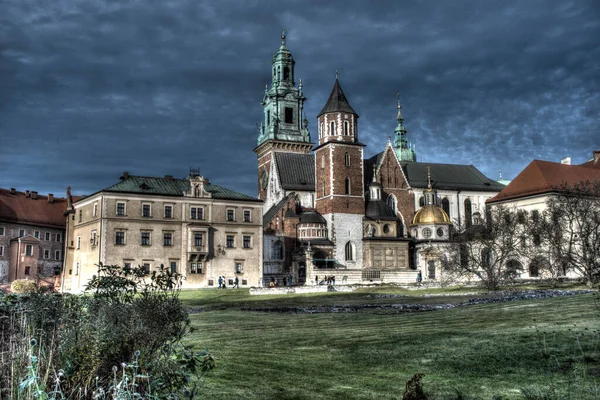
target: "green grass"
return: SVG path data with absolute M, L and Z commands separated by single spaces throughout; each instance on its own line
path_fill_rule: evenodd
M 356 313 L 293 314 L 240 311 L 240 307 L 269 307 L 299 305 L 403 303 L 419 302 L 456 303 L 473 296 L 457 296 L 459 289 L 442 289 L 436 293 L 453 295 L 425 298 L 419 295 L 423 292 L 407 291 L 392 287 L 364 288 L 354 293 L 265 296 L 249 296 L 247 290 L 207 290 L 182 292 L 182 299 L 191 306 L 205 305 L 209 311 L 192 315 L 193 324 L 197 329 L 190 339 L 198 348 L 208 348 L 217 359 L 218 367 L 205 380 L 203 394 L 208 399 L 401 399 L 406 381 L 415 373 L 424 373 L 424 388 L 430 399 L 452 399 L 458 390 L 469 398 L 491 399 L 495 394 L 510 399 L 522 399 L 521 389 L 560 390 L 563 398 L 584 399 L 600 398 L 600 314 L 591 295 L 587 295 L 464 307 L 433 312 L 392 314 L 375 310 L 367 310 Z M 368 296 L 377 293 L 402 294 L 408 297 L 377 299 Z M 584 391 L 595 385 L 597 392 L 593 395 Z

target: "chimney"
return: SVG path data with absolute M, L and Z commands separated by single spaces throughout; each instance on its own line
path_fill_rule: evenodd
M 38 192 L 36 191 L 32 191 L 31 194 L 31 198 L 35 200 L 36 199 L 38 198 Z
M 173 180 L 173 176 L 171 175 L 165 175 L 164 178 L 168 180 Z
M 128 179 L 129 175 L 130 174 L 126 171 L 125 171 L 120 178 L 120 180 L 124 180 Z
M 14 188 L 10 188 L 10 193 L 12 194 L 16 194 L 16 189 Z
M 53 194 L 49 193 L 47 197 L 48 198 L 48 202 L 51 203 L 55 202 L 54 201 L 54 197 Z
M 25 190 L 25 193 L 24 191 L 26 198 L 28 198 L 30 197 L 30 192 L 29 190 Z
M 567 157 L 563 158 L 560 162 L 562 164 L 567 165 L 571 165 L 571 157 Z
M 600 160 L 600 150 L 596 150 L 594 151 L 593 152 L 593 160 L 594 164 L 597 164 Z

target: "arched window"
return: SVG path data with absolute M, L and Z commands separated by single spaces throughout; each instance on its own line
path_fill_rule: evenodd
M 346 166 L 350 166 L 350 156 L 348 152 L 346 152 L 345 155 L 345 164 Z
M 464 201 L 465 219 L 465 221 L 466 227 L 470 227 L 472 223 L 472 204 L 469 198 Z
M 271 119 L 270 110 L 267 110 L 267 126 L 269 126 L 271 121 Z
M 281 80 L 281 72 L 280 67 L 277 67 L 277 79 L 278 81 Z
M 347 242 L 345 246 L 345 260 L 348 261 L 354 261 L 355 259 L 355 251 L 354 246 L 352 242 Z
M 424 196 L 421 196 L 419 199 L 419 206 L 422 207 L 425 205 L 425 200 Z
M 350 194 L 351 186 L 350 178 L 348 176 L 345 180 L 345 194 L 349 195 Z
M 395 196 L 392 194 L 390 194 L 387 199 L 387 204 L 389 207 L 394 213 L 395 215 L 397 212 L 397 202 Z
M 330 134 L 331 136 L 335 135 L 335 122 L 331 121 L 333 122 L 330 122 Z
M 324 125 L 322 122 L 320 125 L 320 133 L 319 131 L 320 137 L 323 137 L 325 134 L 324 129 Z
M 442 209 L 446 212 L 446 213 L 450 218 L 450 208 L 449 201 L 447 198 L 443 198 L 441 202 Z
M 396 167 L 394 171 L 394 187 L 397 188 L 398 186 L 398 167 Z
M 344 124 L 344 135 L 348 136 L 349 134 L 349 125 L 348 121 L 345 121 Z
M 284 80 L 287 81 L 289 80 L 290 76 L 288 75 L 290 75 L 289 71 L 290 72 L 288 67 L 284 67 Z
M 272 259 L 275 260 L 279 260 L 283 259 L 283 246 L 282 241 L 278 240 L 273 243 L 272 254 Z

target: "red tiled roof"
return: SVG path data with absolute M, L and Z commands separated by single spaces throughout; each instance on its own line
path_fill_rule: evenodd
M 538 160 L 534 160 L 498 194 L 494 197 L 488 200 L 487 203 L 491 203 L 528 196 L 553 192 L 557 191 L 560 186 L 564 184 L 571 186 L 581 181 L 593 181 L 600 180 L 600 168 L 591 168 L 587 166 L 579 165 L 570 165 L 552 162 Z
M 63 198 L 54 197 L 52 204 L 48 200 L 48 196 L 38 194 L 36 199 L 26 196 L 25 193 L 16 191 L 13 195 L 10 190 L 0 188 L 0 219 L 1 221 L 53 227 L 64 228 L 66 224 L 64 213 L 67 207 L 67 200 Z

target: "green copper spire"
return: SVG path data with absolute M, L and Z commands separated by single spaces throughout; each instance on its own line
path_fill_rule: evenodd
M 394 150 L 397 156 L 398 160 L 402 162 L 407 161 L 416 161 L 416 153 L 414 149 L 408 144 L 407 136 L 407 132 L 403 125 L 402 106 L 400 98 L 400 94 L 398 91 L 397 96 L 397 119 L 396 117 L 397 125 L 395 130 L 394 141 Z
M 271 77 L 271 87 L 266 86 L 262 104 L 264 111 L 264 122 L 259 125 L 258 145 L 268 140 L 277 140 L 310 143 L 310 134 L 302 119 L 304 105 L 303 84 L 301 79 L 299 86 L 295 87 L 295 60 L 286 45 L 286 35 L 285 28 L 282 28 L 281 39 L 281 46 L 272 58 Z

